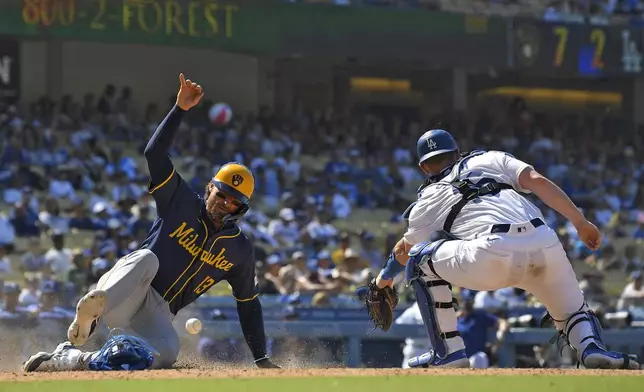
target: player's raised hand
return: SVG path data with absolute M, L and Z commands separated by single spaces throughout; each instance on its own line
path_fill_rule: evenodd
M 186 111 L 198 104 L 201 99 L 204 95 L 202 87 L 198 84 L 194 82 L 189 79 L 186 80 L 183 73 L 180 73 L 179 76 L 180 82 L 180 86 L 179 91 L 177 95 L 177 99 L 176 103 L 178 107 Z
M 602 236 L 598 228 L 594 224 L 587 220 L 576 226 L 579 237 L 584 243 L 588 248 L 594 251 L 600 249 L 602 241 Z

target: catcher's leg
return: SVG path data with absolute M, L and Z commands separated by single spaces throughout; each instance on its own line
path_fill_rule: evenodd
M 77 346 L 83 346 L 97 329 L 100 319 L 111 328 L 127 328 L 132 317 L 137 312 L 146 296 L 151 282 L 158 270 L 159 264 L 157 256 L 149 250 L 142 249 L 133 252 L 119 260 L 112 269 L 100 278 L 96 290 L 91 291 L 80 300 L 77 306 L 76 315 L 68 330 L 68 338 L 71 343 Z
M 543 241 L 548 245 L 539 251 L 530 254 L 530 265 L 544 266 L 538 273 L 528 273 L 519 286 L 535 295 L 539 301 L 544 304 L 562 338 L 576 351 L 579 362 L 587 368 L 640 369 L 637 356 L 606 350 L 602 338 L 602 328 L 600 322 L 584 301 L 583 294 L 580 288 L 575 274 L 564 250 L 554 232 L 545 232 Z
M 415 279 L 412 283 L 416 296 L 417 303 L 433 349 L 422 355 L 412 358 L 408 362 L 409 367 L 424 367 L 433 366 L 456 367 L 469 367 L 469 361 L 466 355 L 464 343 L 457 329 L 457 316 L 454 308 L 455 302 L 452 296 L 451 287 L 448 282 L 434 277 L 425 277 L 421 279 Z
M 464 343 L 457 329 L 457 317 L 454 309 L 456 302 L 452 295 L 450 283 L 437 275 L 434 270 L 431 260 L 435 252 L 449 242 L 415 246 L 410 252 L 410 258 L 408 262 L 410 266 L 422 266 L 418 268 L 414 267 L 414 275 L 411 280 L 416 296 L 417 303 L 433 349 L 427 353 L 409 360 L 409 367 L 415 367 L 422 366 L 469 367 L 469 361 L 466 355 Z

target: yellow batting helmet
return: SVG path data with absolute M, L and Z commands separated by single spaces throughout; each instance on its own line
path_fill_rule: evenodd
M 253 175 L 249 168 L 242 164 L 233 162 L 223 165 L 217 172 L 212 181 L 215 187 L 223 191 L 227 194 L 236 198 L 244 204 L 249 204 L 254 188 L 255 183 Z

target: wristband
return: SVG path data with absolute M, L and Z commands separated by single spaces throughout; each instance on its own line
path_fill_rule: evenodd
M 381 273 L 381 278 L 387 280 L 391 280 L 401 272 L 405 270 L 405 266 L 399 263 L 392 252 L 389 257 L 384 268 Z

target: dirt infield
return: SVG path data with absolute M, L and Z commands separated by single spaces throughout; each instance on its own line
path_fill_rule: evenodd
M 492 375 L 533 376 L 550 376 L 554 375 L 571 376 L 644 376 L 644 371 L 593 370 L 577 369 L 416 369 L 412 370 L 404 369 L 285 369 L 274 370 L 216 368 L 214 369 L 177 369 L 131 372 L 87 372 L 33 373 L 4 372 L 0 373 L 0 381 L 21 381 L 70 380 L 132 379 L 157 379 L 206 378 L 246 378 L 269 377 L 311 377 L 376 376 L 403 376 L 412 375 L 445 376 Z

